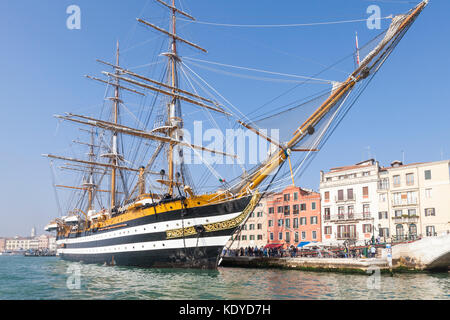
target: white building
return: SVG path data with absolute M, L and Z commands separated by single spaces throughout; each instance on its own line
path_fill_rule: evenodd
M 390 167 L 382 168 L 380 172 L 380 179 L 378 192 L 380 201 L 379 205 L 380 213 L 385 224 L 389 223 L 392 238 L 399 239 L 432 236 L 450 232 L 450 160 L 434 162 L 409 164 L 404 165 L 399 161 L 394 161 Z
M 323 242 L 341 242 L 349 240 L 361 243 L 372 238 L 380 236 L 384 240 L 403 240 L 436 235 L 450 232 L 450 160 L 443 161 L 402 165 L 401 161 L 394 161 L 390 167 L 380 167 L 378 162 L 369 160 L 355 165 L 331 169 L 329 173 L 322 173 L 320 186 L 323 222 Z
M 322 219 L 322 242 L 335 244 L 347 241 L 358 244 L 363 244 L 374 236 L 378 236 L 378 230 L 374 230 L 374 226 L 378 226 L 378 196 L 377 191 L 379 164 L 373 160 L 369 160 L 351 166 L 341 167 L 331 169 L 328 173 L 321 172 L 320 191 L 321 197 Z

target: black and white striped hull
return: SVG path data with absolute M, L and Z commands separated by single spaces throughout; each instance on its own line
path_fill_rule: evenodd
M 250 202 L 251 196 L 219 204 L 199 207 L 147 216 L 126 222 L 126 224 L 109 230 L 77 234 L 72 234 L 67 238 L 62 238 L 57 240 L 59 256 L 66 260 L 90 263 L 126 266 L 149 267 L 206 268 L 216 268 L 221 251 L 238 226 L 232 223 L 243 221 L 248 213 L 243 211 Z M 182 236 L 172 238 L 168 236 L 167 230 L 182 230 L 195 227 L 200 231 L 193 234 L 186 233 Z M 209 225 L 219 226 L 219 228 L 202 228 Z

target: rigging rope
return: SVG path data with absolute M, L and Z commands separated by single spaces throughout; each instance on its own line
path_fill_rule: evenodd
M 295 75 L 283 73 L 269 71 L 258 69 L 231 65 L 214 62 L 198 59 L 187 57 L 183 57 L 183 59 L 185 59 L 193 61 L 202 62 L 210 64 L 239 69 L 250 71 L 265 73 L 269 74 L 282 76 L 293 77 L 303 79 L 312 80 L 320 82 L 323 82 L 328 84 L 333 82 L 335 81 L 329 80 L 316 78 L 304 76 Z
M 235 24 L 231 24 L 217 23 L 201 21 L 195 20 L 195 21 L 182 18 L 179 17 L 178 20 L 186 21 L 187 22 L 200 24 L 207 25 L 225 27 L 233 27 L 256 28 L 267 28 L 290 27 L 298 27 L 309 26 L 326 25 L 339 24 L 359 22 L 363 22 L 367 21 L 367 18 L 362 19 L 348 20 L 337 21 L 319 22 L 312 23 L 290 24 L 284 24 L 262 25 L 255 25 Z M 392 15 L 389 16 L 373 19 L 376 20 L 392 19 Z

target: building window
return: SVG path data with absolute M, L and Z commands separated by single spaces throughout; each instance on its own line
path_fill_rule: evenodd
M 298 192 L 294 192 L 294 200 L 298 200 Z
M 338 190 L 338 201 L 343 201 L 344 199 L 344 190 Z
M 379 194 L 379 201 L 382 202 L 386 202 L 387 198 L 387 194 L 386 193 L 383 193 Z
M 402 210 L 395 210 L 395 217 L 398 217 L 396 218 L 401 217 L 402 217 Z
M 414 185 L 414 175 L 413 173 L 409 173 L 407 174 L 406 175 L 406 184 L 409 186 Z
M 261 235 L 257 235 L 257 240 L 262 240 L 263 238 L 263 236 Z
M 431 197 L 432 199 L 432 190 L 431 188 L 429 189 L 425 189 L 425 194 L 426 198 L 430 199 Z
M 260 224 L 257 224 L 257 228 L 258 230 L 262 230 L 262 224 L 258 223 Z
M 379 214 L 379 218 L 380 220 L 383 219 L 388 219 L 388 212 L 386 211 L 381 212 L 377 213 Z
M 269 207 L 269 212 L 268 210 L 269 214 L 273 214 L 274 212 L 274 207 Z
M 344 219 L 344 208 L 343 206 L 339 206 L 338 209 L 338 219 Z
M 401 193 L 394 193 L 393 196 L 393 201 L 394 203 L 392 204 L 396 205 L 400 205 L 402 202 Z
M 311 205 L 311 209 L 314 210 L 316 209 L 316 202 L 312 202 Z
M 279 219 L 278 222 L 278 226 L 281 227 L 283 226 L 283 219 Z
M 268 222 L 268 226 L 271 227 L 273 227 L 273 220 L 269 220 Z
M 364 172 L 363 172 L 362 176 L 365 177 L 365 176 L 369 176 L 370 174 L 370 172 L 368 171 Z
M 312 239 L 315 239 L 313 240 L 317 239 L 317 232 L 316 231 L 312 231 Z
M 410 204 L 417 204 L 417 192 L 407 192 L 407 203 Z
M 389 237 L 389 228 L 380 228 L 379 231 L 379 236 L 382 237 Z
M 250 224 L 249 226 L 249 230 L 255 230 L 255 225 L 254 224 Z
M 242 241 L 246 241 L 247 240 L 247 236 L 246 235 L 242 235 Z
M 410 217 L 414 217 L 418 216 L 416 214 L 416 209 L 408 209 L 408 216 Z
M 371 224 L 364 224 L 363 227 L 363 233 L 370 233 L 372 232 L 371 227 L 372 227 Z
M 290 215 L 290 206 L 284 206 L 284 214 L 286 215 Z
M 290 219 L 285 219 L 285 226 L 286 228 L 290 228 Z
M 293 221 L 293 228 L 298 228 L 299 226 L 298 222 L 298 218 L 294 218 Z
M 426 208 L 425 211 L 425 216 L 435 216 L 435 208 Z
M 299 242 L 299 233 L 297 232 L 295 232 L 294 236 L 294 240 L 295 242 Z
M 307 218 L 305 217 L 301 217 L 300 220 L 300 225 L 306 225 L 307 223 Z
M 326 226 L 324 229 L 324 234 L 328 235 L 332 234 L 332 227 L 330 226 Z
M 306 203 L 302 203 L 301 205 L 300 203 L 300 210 L 302 211 L 306 211 L 307 210 Z
M 283 208 L 284 207 L 280 206 L 278 207 L 277 208 L 277 212 L 279 213 L 283 213 Z
M 247 230 L 247 224 L 245 224 L 242 226 L 242 230 Z
M 263 216 L 263 212 L 257 212 L 257 217 L 262 217 Z
M 425 170 L 424 172 L 425 176 L 425 180 L 431 180 L 432 178 L 431 174 L 431 170 Z
M 299 205 L 298 204 L 294 204 L 293 207 L 293 213 L 294 215 L 299 213 Z
M 255 240 L 255 236 L 254 235 L 250 235 L 249 238 L 249 240 Z
M 403 226 L 400 224 L 399 223 L 396 227 L 396 234 L 398 237 L 402 237 L 404 235 Z
M 305 240 L 306 238 L 306 232 L 304 231 L 303 230 L 301 234 L 302 240 Z
M 370 217 L 370 205 L 368 204 L 363 204 L 363 217 L 366 218 Z
M 290 194 L 284 194 L 284 201 L 289 201 L 290 199 Z
M 313 216 L 311 217 L 310 218 L 311 224 L 313 225 L 318 223 L 318 219 L 317 216 Z
M 278 239 L 280 240 L 284 239 L 282 237 L 282 232 L 279 232 L 279 236 Z
M 363 198 L 368 198 L 369 196 L 369 190 L 367 186 L 362 188 L 363 194 Z
M 353 219 L 354 217 L 354 206 L 352 205 L 347 207 L 348 217 L 349 219 Z
M 285 235 L 286 237 L 285 241 L 288 242 L 290 242 L 290 233 L 288 232 L 287 231 Z
M 324 220 L 330 220 L 330 208 L 324 208 Z
M 433 226 L 426 226 L 426 236 L 435 236 L 435 227 Z
M 394 187 L 399 187 L 400 185 L 400 175 L 396 175 L 394 176 L 393 177 L 393 183 Z
M 353 189 L 347 189 L 347 199 L 350 200 L 354 200 L 354 196 Z
M 274 234 L 272 233 L 270 233 L 270 240 L 273 241 L 274 239 Z
M 379 181 L 378 185 L 378 189 L 383 190 L 387 190 L 389 187 L 389 179 L 387 178 L 383 178 Z
M 330 198 L 330 193 L 331 192 L 328 191 L 324 192 L 324 198 L 326 202 L 328 202 Z
M 412 235 L 417 235 L 417 226 L 414 224 L 410 224 L 409 227 L 409 234 Z

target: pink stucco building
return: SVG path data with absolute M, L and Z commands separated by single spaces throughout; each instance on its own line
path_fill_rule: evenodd
M 315 192 L 306 190 L 299 187 L 289 186 L 279 193 L 273 194 L 267 201 L 266 207 L 268 223 L 267 224 L 268 244 L 272 246 L 280 245 L 284 248 L 295 246 L 302 242 L 321 242 L 321 221 L 320 194 Z

